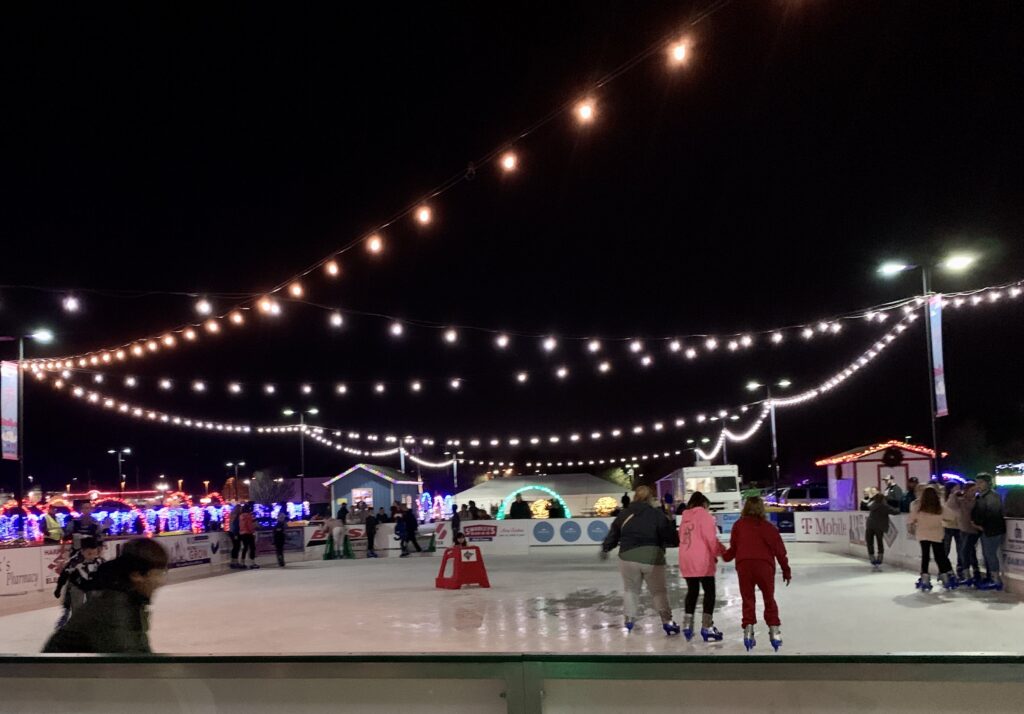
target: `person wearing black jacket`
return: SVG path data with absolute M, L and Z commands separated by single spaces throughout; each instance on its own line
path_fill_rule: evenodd
M 404 535 L 405 543 L 403 543 L 403 551 L 407 551 L 407 544 L 410 542 L 418 553 L 422 552 L 422 549 L 418 542 L 417 536 L 418 522 L 414 512 L 410 507 L 405 507 L 401 515 L 405 529 Z
M 367 541 L 367 558 L 377 558 L 378 556 L 375 551 L 375 541 L 377 526 L 377 519 L 372 510 L 369 511 L 364 524 Z
M 999 550 L 1006 532 L 1006 527 L 1001 498 L 991 487 L 992 475 L 983 472 L 975 478 L 979 491 L 971 512 L 971 521 L 981 532 L 981 540 L 987 575 L 984 582 L 977 585 L 978 589 L 991 590 L 1002 590 L 1003 586 L 999 554 Z
M 865 536 L 870 562 L 877 571 L 882 564 L 884 555 L 884 537 L 889 528 L 891 515 L 899 515 L 899 509 L 890 504 L 882 493 L 875 493 L 869 500 L 867 509 L 869 513 L 866 519 Z M 877 542 L 877 559 L 874 551 Z
M 285 508 L 281 507 L 274 525 L 272 535 L 278 563 L 280 567 L 285 567 L 284 549 L 288 524 L 288 517 Z
M 630 506 L 622 511 L 612 524 L 602 546 L 602 559 L 614 548 L 619 547 L 619 562 L 624 588 L 625 627 L 627 631 L 632 631 L 639 612 L 639 598 L 642 584 L 646 582 L 667 635 L 678 635 L 682 628 L 673 620 L 667 592 L 665 549 L 669 547 L 678 547 L 678 534 L 673 521 L 659 508 L 653 505 L 653 490 L 647 486 L 638 486 L 635 491 Z
M 118 557 L 102 565 L 89 587 L 90 596 L 84 604 L 73 612 L 67 623 L 53 633 L 44 646 L 44 653 L 152 653 L 148 636 L 149 622 L 148 607 L 155 590 L 163 585 L 168 564 L 168 554 L 161 544 L 150 538 L 139 538 L 127 542 Z
M 532 518 L 532 515 L 529 504 L 524 501 L 521 494 L 517 494 L 513 503 L 511 504 L 508 517 L 511 519 L 528 519 Z

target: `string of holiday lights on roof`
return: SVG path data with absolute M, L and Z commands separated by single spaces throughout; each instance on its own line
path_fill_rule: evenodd
M 502 142 L 459 171 L 407 204 L 387 219 L 266 291 L 243 293 L 247 299 L 216 315 L 209 295 L 190 294 L 198 298 L 194 305 L 202 320 L 166 330 L 113 347 L 60 357 L 61 362 L 86 360 L 87 364 L 97 365 L 93 358 L 103 362 L 144 356 L 165 347 L 173 347 L 179 338 L 189 342 L 197 341 L 201 329 L 216 335 L 227 322 L 236 327 L 245 323 L 247 312 L 256 311 L 271 318 L 281 314 L 281 298 L 298 300 L 305 296 L 306 288 L 303 281 L 315 273 L 334 280 L 343 274 L 340 257 L 361 245 L 370 255 L 378 255 L 385 250 L 385 231 L 400 221 L 408 219 L 422 232 L 435 223 L 438 199 L 459 184 L 472 179 L 485 168 L 492 168 L 499 175 L 513 175 L 521 168 L 522 157 L 517 148 L 526 138 L 560 117 L 570 116 L 578 128 L 583 129 L 595 122 L 600 114 L 598 91 L 648 58 L 660 54 L 666 57 L 668 66 L 676 70 L 685 66 L 691 57 L 693 41 L 686 33 L 729 4 L 731 0 L 719 0 L 682 25 L 682 31 L 660 39 L 592 83 L 590 91 L 577 95 L 555 107 L 508 140 Z M 65 309 L 75 313 L 80 307 L 80 299 L 70 293 L 64 301 Z

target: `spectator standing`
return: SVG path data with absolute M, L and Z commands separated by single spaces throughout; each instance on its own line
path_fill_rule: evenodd
M 278 514 L 273 530 L 273 542 L 279 567 L 285 567 L 284 549 L 288 524 L 288 518 L 286 509 L 282 506 Z
M 102 534 L 102 526 L 92 515 L 93 511 L 93 507 L 91 503 L 85 502 L 80 507 L 80 515 L 69 522 L 66 527 L 66 536 L 70 538 L 72 542 L 72 554 L 76 553 L 80 548 L 80 543 L 83 537 L 89 537 L 100 539 Z
M 894 477 L 891 473 L 885 477 L 885 485 L 884 496 L 887 503 L 898 511 L 902 511 L 902 506 L 904 495 L 902 488 L 896 482 Z
M 516 494 L 514 502 L 511 504 L 508 517 L 511 519 L 529 519 L 533 517 L 528 503 L 524 501 L 521 494 Z
M 343 525 L 347 524 L 347 519 L 349 512 L 347 504 L 343 502 L 337 513 L 337 518 Z
M 242 547 L 240 562 L 240 568 L 258 569 L 259 565 L 256 562 L 256 524 L 254 514 L 254 506 L 253 502 L 248 502 L 242 507 L 239 519 L 239 530 Z M 245 565 L 245 561 L 247 554 L 251 563 L 247 566 Z
M 629 507 L 631 500 L 628 492 L 624 492 L 624 493 L 621 499 L 621 504 L 623 510 Z
M 378 556 L 375 551 L 375 540 L 377 528 L 377 519 L 372 510 L 368 512 L 364 525 L 367 541 L 367 558 L 377 558 Z
M 384 508 L 380 507 L 377 513 L 376 520 L 378 524 L 388 523 L 390 520 Z
M 735 559 L 742 602 L 742 622 L 745 646 L 748 651 L 756 645 L 754 626 L 756 622 L 756 596 L 755 587 L 761 591 L 764 604 L 764 618 L 769 627 L 770 642 L 776 651 L 782 644 L 781 624 L 778 607 L 774 598 L 775 561 L 779 563 L 784 581 L 788 587 L 792 577 L 785 546 L 777 528 L 767 520 L 765 505 L 761 498 L 755 496 L 747 499 L 743 507 L 740 518 L 732 527 L 729 547 L 723 559 L 728 562 Z
M 962 536 L 959 526 L 959 510 L 957 506 L 957 497 L 962 491 L 962 485 L 951 482 L 945 485 L 944 494 L 944 499 L 942 503 L 942 516 L 944 529 L 943 548 L 945 555 L 949 558 L 954 546 L 958 561 L 955 570 L 958 583 L 963 576 L 963 565 L 959 559 L 959 553 L 961 549 Z
M 452 513 L 450 521 L 450 526 L 452 530 L 453 536 L 461 531 L 461 524 L 462 518 L 457 507 L 454 503 L 452 509 Z
M 986 580 L 975 586 L 984 590 L 1003 590 L 999 550 L 1006 532 L 1006 528 L 1002 502 L 998 494 L 991 488 L 992 476 L 986 473 L 981 473 L 975 478 L 979 490 L 971 514 L 972 523 L 981 531 L 981 541 L 986 570 Z
M 673 522 L 654 504 L 653 491 L 649 486 L 641 485 L 636 488 L 630 507 L 623 510 L 613 523 L 602 545 L 601 555 L 604 559 L 611 550 L 619 547 L 619 564 L 624 590 L 624 604 L 625 626 L 627 632 L 631 632 L 639 613 L 639 599 L 642 586 L 645 582 L 652 596 L 666 635 L 680 634 L 681 628 L 673 620 L 667 592 L 665 548 L 678 545 L 677 534 Z
M 866 520 L 865 533 L 866 544 L 870 562 L 876 571 L 880 570 L 884 557 L 884 538 L 890 526 L 890 515 L 898 515 L 899 509 L 888 501 L 883 494 L 875 492 L 869 502 L 868 509 L 869 513 Z
M 44 515 L 44 543 L 53 545 L 62 543 L 64 532 L 52 508 L 48 508 Z
M 914 477 L 910 477 L 907 481 L 907 488 L 901 500 L 900 509 L 902 513 L 909 513 L 911 505 L 918 497 L 918 492 L 920 485 L 918 479 Z
M 952 567 L 943 550 L 944 529 L 943 525 L 942 504 L 936 488 L 928 486 L 922 489 L 919 499 L 915 501 L 911 508 L 908 522 L 914 529 L 915 536 L 920 543 L 921 555 L 921 575 L 915 587 L 925 591 L 932 589 L 929 567 L 929 553 L 933 553 L 939 572 L 939 578 L 945 588 L 955 588 L 958 583 L 952 574 Z
M 47 653 L 152 653 L 148 636 L 149 622 L 148 607 L 156 590 L 163 585 L 168 563 L 167 551 L 154 539 L 140 538 L 126 542 L 117 558 L 100 566 L 95 577 L 95 590 L 81 607 L 74 611 L 66 623 L 51 635 L 42 650 Z
M 726 550 L 719 540 L 715 518 L 707 509 L 710 501 L 699 491 L 692 494 L 683 513 L 679 529 L 679 562 L 680 574 L 685 578 L 687 589 L 684 605 L 685 612 L 682 632 L 688 641 L 692 638 L 696 607 L 700 589 L 704 591 L 701 634 L 704 641 L 722 641 L 723 635 L 714 625 L 713 619 L 716 591 L 715 575 L 718 557 L 725 554 Z
M 239 553 L 241 549 L 240 524 L 240 517 L 244 505 L 240 503 L 236 503 L 229 513 L 228 534 L 232 544 L 230 558 L 230 568 L 235 569 L 244 568 L 244 565 L 239 563 Z

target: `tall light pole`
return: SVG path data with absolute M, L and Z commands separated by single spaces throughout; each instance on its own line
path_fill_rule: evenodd
M 18 490 L 15 500 L 20 504 L 24 496 L 25 425 L 24 410 L 24 370 L 22 364 L 24 360 L 24 339 L 31 339 L 44 345 L 50 342 L 55 338 L 53 332 L 46 328 L 40 328 L 27 335 L 11 336 L 0 336 L 0 341 L 18 341 L 18 358 L 17 367 L 18 371 L 17 400 L 17 456 L 19 475 Z
M 974 256 L 966 254 L 953 254 L 934 265 L 926 263 L 911 264 L 894 261 L 883 263 L 878 269 L 878 273 L 884 277 L 892 277 L 904 272 L 917 269 L 921 271 L 924 300 L 922 308 L 925 327 L 927 368 L 928 372 L 928 389 L 930 409 L 930 418 L 935 474 L 938 475 L 942 473 L 940 464 L 941 456 L 937 434 L 937 417 L 935 386 L 935 368 L 932 344 L 933 336 L 930 316 L 931 280 L 933 267 L 938 267 L 955 273 L 963 272 L 970 268 L 977 260 Z
M 131 455 L 131 449 L 127 447 L 120 449 L 111 449 L 106 453 L 117 456 L 116 457 L 120 489 L 124 491 L 125 483 L 125 477 L 123 473 L 123 464 L 124 456 Z
M 772 396 L 772 384 L 762 384 L 755 381 L 751 381 L 746 385 L 747 391 L 756 391 L 761 389 L 765 389 L 766 400 L 769 406 L 772 464 L 773 492 L 778 490 L 779 473 L 780 469 L 778 455 L 777 433 L 775 407 L 775 402 Z M 787 379 L 781 379 L 773 385 L 784 390 L 793 383 Z
M 450 452 L 448 451 L 443 452 L 445 456 L 450 456 L 452 461 L 453 471 L 453 489 L 456 493 L 458 489 L 458 476 L 457 472 L 459 455 L 465 454 L 463 450 Z
M 232 462 L 230 461 L 226 463 L 226 467 L 233 468 L 234 472 L 234 477 L 237 483 L 239 473 L 239 467 L 243 467 L 247 465 L 245 461 Z
M 304 479 L 305 469 L 304 444 L 305 432 L 305 422 L 304 418 L 306 414 L 316 416 L 320 411 L 315 407 L 310 408 L 298 411 L 300 418 L 299 445 L 300 463 L 300 471 L 299 475 L 300 481 L 300 508 L 305 501 Z M 282 412 L 284 416 L 290 416 L 295 415 L 296 411 L 286 407 Z

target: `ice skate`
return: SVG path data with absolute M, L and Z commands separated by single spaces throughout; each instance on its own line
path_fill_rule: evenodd
M 990 590 L 1001 591 L 1003 588 L 1003 583 L 1000 575 L 994 575 L 990 578 L 988 578 L 976 585 L 977 589 L 982 590 Z
M 961 577 L 958 581 L 958 587 L 972 587 L 975 583 L 975 579 L 970 576 L 965 577 Z
M 938 575 L 944 589 L 949 590 L 955 590 L 959 585 L 957 578 L 950 572 L 949 572 Z
M 873 559 L 871 562 L 873 572 L 881 572 L 881 561 L 877 559 Z
M 250 569 L 258 569 L 261 567 L 254 561 L 247 567 Z
M 756 646 L 756 642 L 754 630 L 754 625 L 748 625 L 743 627 L 743 640 L 745 648 L 749 652 Z
M 782 634 L 780 626 L 769 626 L 769 635 L 770 643 L 776 653 L 783 644 Z
M 684 614 L 684 621 L 682 627 L 682 633 L 685 639 L 689 642 L 692 638 L 694 633 L 693 627 L 694 627 L 694 614 Z
M 702 627 L 700 633 L 704 642 L 712 641 L 717 642 L 723 640 L 723 635 L 714 625 L 711 615 L 704 615 L 702 619 Z
M 627 617 L 625 620 L 625 628 L 627 633 L 631 633 L 635 625 L 635 623 L 632 619 Z
M 925 592 L 932 590 L 932 586 L 931 579 L 929 574 L 922 574 L 916 584 L 915 587 Z
M 667 636 L 671 636 L 680 634 L 681 630 L 680 626 L 673 621 L 663 623 L 663 628 Z

